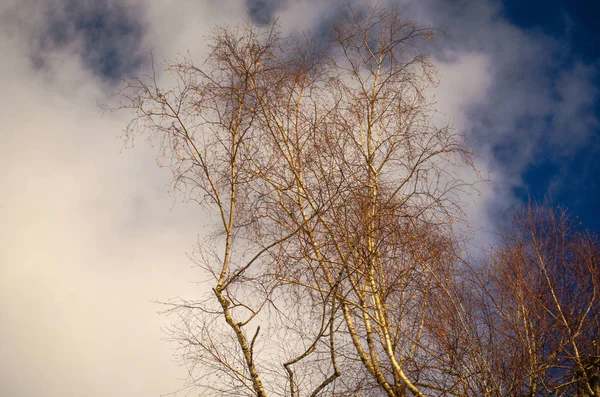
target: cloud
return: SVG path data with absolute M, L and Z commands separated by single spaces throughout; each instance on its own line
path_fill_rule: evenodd
M 266 25 L 271 24 L 274 20 L 276 12 L 287 4 L 287 1 L 281 0 L 246 0 L 246 5 L 250 19 L 255 23 L 259 25 Z
M 97 2 L 17 0 L 0 3 L 0 70 L 2 125 L 0 136 L 0 180 L 5 192 L 0 199 L 0 351 L 5 359 L 0 364 L 0 381 L 6 394 L 13 397 L 103 395 L 150 396 L 177 390 L 186 374 L 170 361 L 171 346 L 161 341 L 160 327 L 168 320 L 155 314 L 160 308 L 148 301 L 176 296 L 199 296 L 203 289 L 188 281 L 201 281 L 185 256 L 209 222 L 202 211 L 190 205 L 177 203 L 165 193 L 170 177 L 169 171 L 155 167 L 155 150 L 143 141 L 120 153 L 123 144 L 117 137 L 129 115 L 103 115 L 96 102 L 107 101 L 120 77 L 149 71 L 145 56 L 151 48 L 158 63 L 188 51 L 200 63 L 206 53 L 211 24 L 278 19 L 284 33 L 312 30 L 326 36 L 338 12 L 334 1 L 213 1 L 183 0 L 175 3 L 135 0 L 109 0 Z M 477 227 L 492 227 L 495 215 L 515 201 L 513 188 L 520 185 L 522 173 L 540 154 L 541 145 L 552 147 L 551 155 L 560 157 L 585 145 L 597 120 L 590 109 L 598 95 L 590 82 L 596 73 L 590 66 L 570 58 L 568 44 L 508 24 L 495 2 L 427 0 L 413 5 L 408 12 L 425 23 L 442 27 L 446 33 L 432 50 L 440 65 L 442 81 L 435 93 L 441 116 L 466 133 L 481 153 L 480 167 L 494 182 L 480 187 L 481 195 L 468 200 L 467 212 Z
M 4 23 L 13 29 L 17 35 L 24 36 L 23 45 L 28 47 L 29 56 L 33 66 L 42 70 L 52 68 L 52 63 L 57 61 L 55 55 L 75 57 L 87 69 L 102 79 L 118 83 L 122 77 L 134 75 L 147 58 L 143 52 L 145 30 L 143 23 L 143 9 L 137 5 L 112 0 L 86 1 L 69 0 L 44 2 L 31 0 L 21 3 L 9 3 L 3 15 Z
M 104 395 L 144 396 L 165 394 L 178 389 L 186 373 L 171 361 L 171 346 L 161 342 L 164 318 L 155 314 L 161 308 L 151 303 L 151 299 L 166 299 L 181 294 L 191 296 L 198 293 L 198 287 L 190 282 L 198 279 L 185 255 L 193 246 L 205 223 L 202 212 L 192 206 L 177 205 L 165 194 L 170 177 L 168 170 L 156 168 L 153 148 L 141 141 L 136 149 L 120 152 L 124 144 L 117 138 L 128 115 L 103 115 L 96 102 L 104 100 L 114 77 L 96 72 L 85 63 L 81 51 L 61 46 L 43 48 L 45 64 L 42 69 L 30 57 L 37 37 L 45 32 L 45 26 L 16 19 L 13 26 L 3 25 L 0 31 L 0 47 L 4 59 L 0 66 L 2 129 L 0 133 L 0 180 L 4 189 L 0 202 L 0 315 L 0 351 L 4 358 L 0 364 L 2 392 L 13 397 Z M 19 9 L 21 15 L 42 15 L 37 3 L 29 3 L 31 14 Z
M 523 175 L 531 165 L 549 159 L 559 162 L 581 150 L 593 135 L 598 123 L 593 107 L 597 102 L 597 91 L 594 83 L 595 69 L 572 56 L 569 42 L 551 37 L 537 30 L 523 30 L 511 24 L 505 19 L 499 2 L 464 0 L 454 2 L 428 0 L 410 5 L 407 11 L 424 24 L 440 27 L 441 34 L 432 50 L 442 66 L 442 92 L 455 97 L 449 100 L 454 105 L 462 103 L 463 107 L 449 114 L 450 119 L 460 119 L 459 127 L 466 131 L 477 152 L 483 156 L 480 167 L 489 170 L 492 183 L 486 188 L 492 190 L 483 195 L 490 197 L 482 202 L 491 226 L 503 211 L 518 201 L 514 191 L 523 187 Z M 464 56 L 486 61 L 462 65 L 453 60 Z M 473 96 L 472 91 L 485 81 L 485 94 Z M 458 69 L 448 68 L 447 63 L 459 65 Z
M 118 81 L 125 76 L 130 76 L 136 72 L 144 60 L 141 47 L 144 36 L 144 27 L 140 21 L 143 9 L 122 3 L 107 0 L 93 1 L 80 1 L 70 0 L 60 7 L 54 6 L 46 11 L 46 30 L 40 38 L 40 45 L 42 52 L 59 48 L 74 46 L 84 65 L 94 73 L 105 79 Z M 37 61 L 44 63 L 42 59 Z

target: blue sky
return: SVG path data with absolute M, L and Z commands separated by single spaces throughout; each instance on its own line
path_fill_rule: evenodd
M 596 232 L 600 232 L 600 126 L 596 125 L 584 145 L 575 152 L 557 160 L 552 152 L 553 148 L 545 148 L 523 172 L 524 186 L 517 189 L 519 197 L 525 200 L 528 195 L 538 200 L 542 200 L 549 195 L 554 202 L 564 205 L 588 227 Z M 597 22 L 600 11 L 598 2 L 586 0 L 568 1 L 530 1 L 504 0 L 505 16 L 516 25 L 528 30 L 537 30 L 568 43 L 570 48 L 566 63 L 581 60 L 595 69 L 594 74 L 590 81 L 596 88 L 600 87 L 600 78 L 598 67 L 600 63 L 600 26 Z M 600 118 L 600 102 L 597 97 L 595 102 L 590 104 L 596 118 Z
M 123 78 L 148 71 L 149 49 L 159 63 L 189 52 L 194 59 L 201 60 L 207 52 L 206 36 L 214 24 L 265 23 L 278 19 L 284 34 L 308 30 L 325 34 L 337 15 L 337 0 L 180 0 L 169 3 L 146 0 L 5 0 L 0 3 L 0 83 L 3 87 L 0 105 L 3 121 L 0 131 L 0 182 L 5 192 L 0 198 L 0 327 L 0 390 L 13 397 L 46 396 L 156 396 L 177 390 L 186 371 L 173 363 L 171 345 L 162 341 L 166 318 L 155 315 L 160 308 L 150 302 L 178 296 L 200 296 L 203 288 L 186 255 L 209 228 L 210 220 L 200 209 L 166 194 L 171 172 L 156 165 L 157 148 L 142 140 L 135 142 L 135 150 L 124 150 L 120 135 L 129 114 L 104 114 L 97 104 L 109 101 Z M 430 51 L 440 69 L 441 85 L 433 92 L 441 120 L 464 132 L 479 155 L 477 165 L 488 182 L 479 185 L 479 193 L 464 198 L 466 212 L 473 229 L 474 245 L 489 243 L 496 224 L 506 218 L 507 210 L 531 197 L 540 201 L 550 194 L 554 203 L 562 203 L 593 230 L 600 233 L 600 161 L 600 27 L 597 22 L 600 11 L 593 1 L 445 0 L 406 1 L 410 18 L 443 30 Z M 173 84 L 166 75 L 158 74 L 160 83 Z M 463 177 L 475 181 L 477 176 L 469 173 Z

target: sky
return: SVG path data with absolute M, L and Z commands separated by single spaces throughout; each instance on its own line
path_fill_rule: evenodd
M 98 104 L 110 101 L 123 79 L 149 70 L 149 50 L 159 62 L 187 53 L 201 61 L 207 50 L 206 36 L 214 24 L 271 23 L 277 19 L 284 34 L 305 31 L 324 34 L 336 17 L 336 0 L 178 0 L 171 2 L 140 0 L 1 0 L 0 5 L 0 113 L 3 121 L 0 131 L 0 321 L 0 395 L 15 397 L 118 396 L 129 397 L 166 395 L 182 388 L 185 371 L 172 358 L 174 345 L 164 340 L 169 318 L 156 314 L 163 308 L 152 301 L 179 297 L 194 298 L 203 294 L 202 275 L 185 256 L 211 225 L 202 210 L 167 193 L 171 172 L 156 165 L 157 148 L 142 140 L 136 141 L 133 149 L 125 147 L 120 135 L 129 114 L 103 112 Z M 484 243 L 508 209 L 531 198 L 563 205 L 595 232 L 600 232 L 600 161 L 600 73 L 600 26 L 596 23 L 600 12 L 594 1 L 523 0 L 424 0 L 410 4 L 406 11 L 413 20 L 439 28 L 441 33 L 430 52 L 441 71 L 441 83 L 434 93 L 439 115 L 465 134 L 478 155 L 477 165 L 488 182 L 479 185 L 479 192 L 465 201 L 467 215 L 474 229 L 474 245 Z

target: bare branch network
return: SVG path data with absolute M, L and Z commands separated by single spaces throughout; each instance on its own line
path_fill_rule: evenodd
M 131 109 L 134 116 L 124 131 L 128 140 L 141 133 L 161 142 L 160 161 L 172 168 L 174 187 L 212 213 L 215 228 L 209 240 L 199 246 L 192 258 L 212 281 L 210 294 L 200 301 L 176 300 L 168 303 L 177 320 L 170 332 L 179 345 L 179 357 L 189 370 L 189 386 L 206 396 L 526 396 L 565 395 L 599 396 L 598 297 L 598 244 L 596 238 L 574 232 L 562 215 L 535 209 L 518 219 L 487 263 L 469 263 L 462 253 L 461 236 L 454 224 L 463 223 L 462 200 L 474 187 L 459 177 L 465 168 L 473 167 L 472 153 L 463 145 L 463 136 L 437 121 L 427 91 L 436 84 L 436 67 L 422 51 L 436 31 L 406 21 L 399 10 L 347 6 L 347 18 L 335 26 L 330 40 L 283 38 L 274 26 L 268 30 L 249 25 L 213 28 L 209 58 L 200 66 L 187 56 L 164 69 L 178 81 L 174 89 L 161 89 L 154 74 L 130 80 L 124 89 L 122 109 Z

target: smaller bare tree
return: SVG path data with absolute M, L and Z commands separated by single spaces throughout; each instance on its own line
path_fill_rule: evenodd
M 533 205 L 515 215 L 512 225 L 501 233 L 501 245 L 493 251 L 489 267 L 480 269 L 475 279 L 476 287 L 480 294 L 479 308 L 474 314 L 482 325 L 480 338 L 488 342 L 481 351 L 491 362 L 489 376 L 495 386 L 495 395 L 560 396 L 598 396 L 599 349 L 597 340 L 600 330 L 600 271 L 598 264 L 600 245 L 597 237 L 575 228 L 564 211 Z

